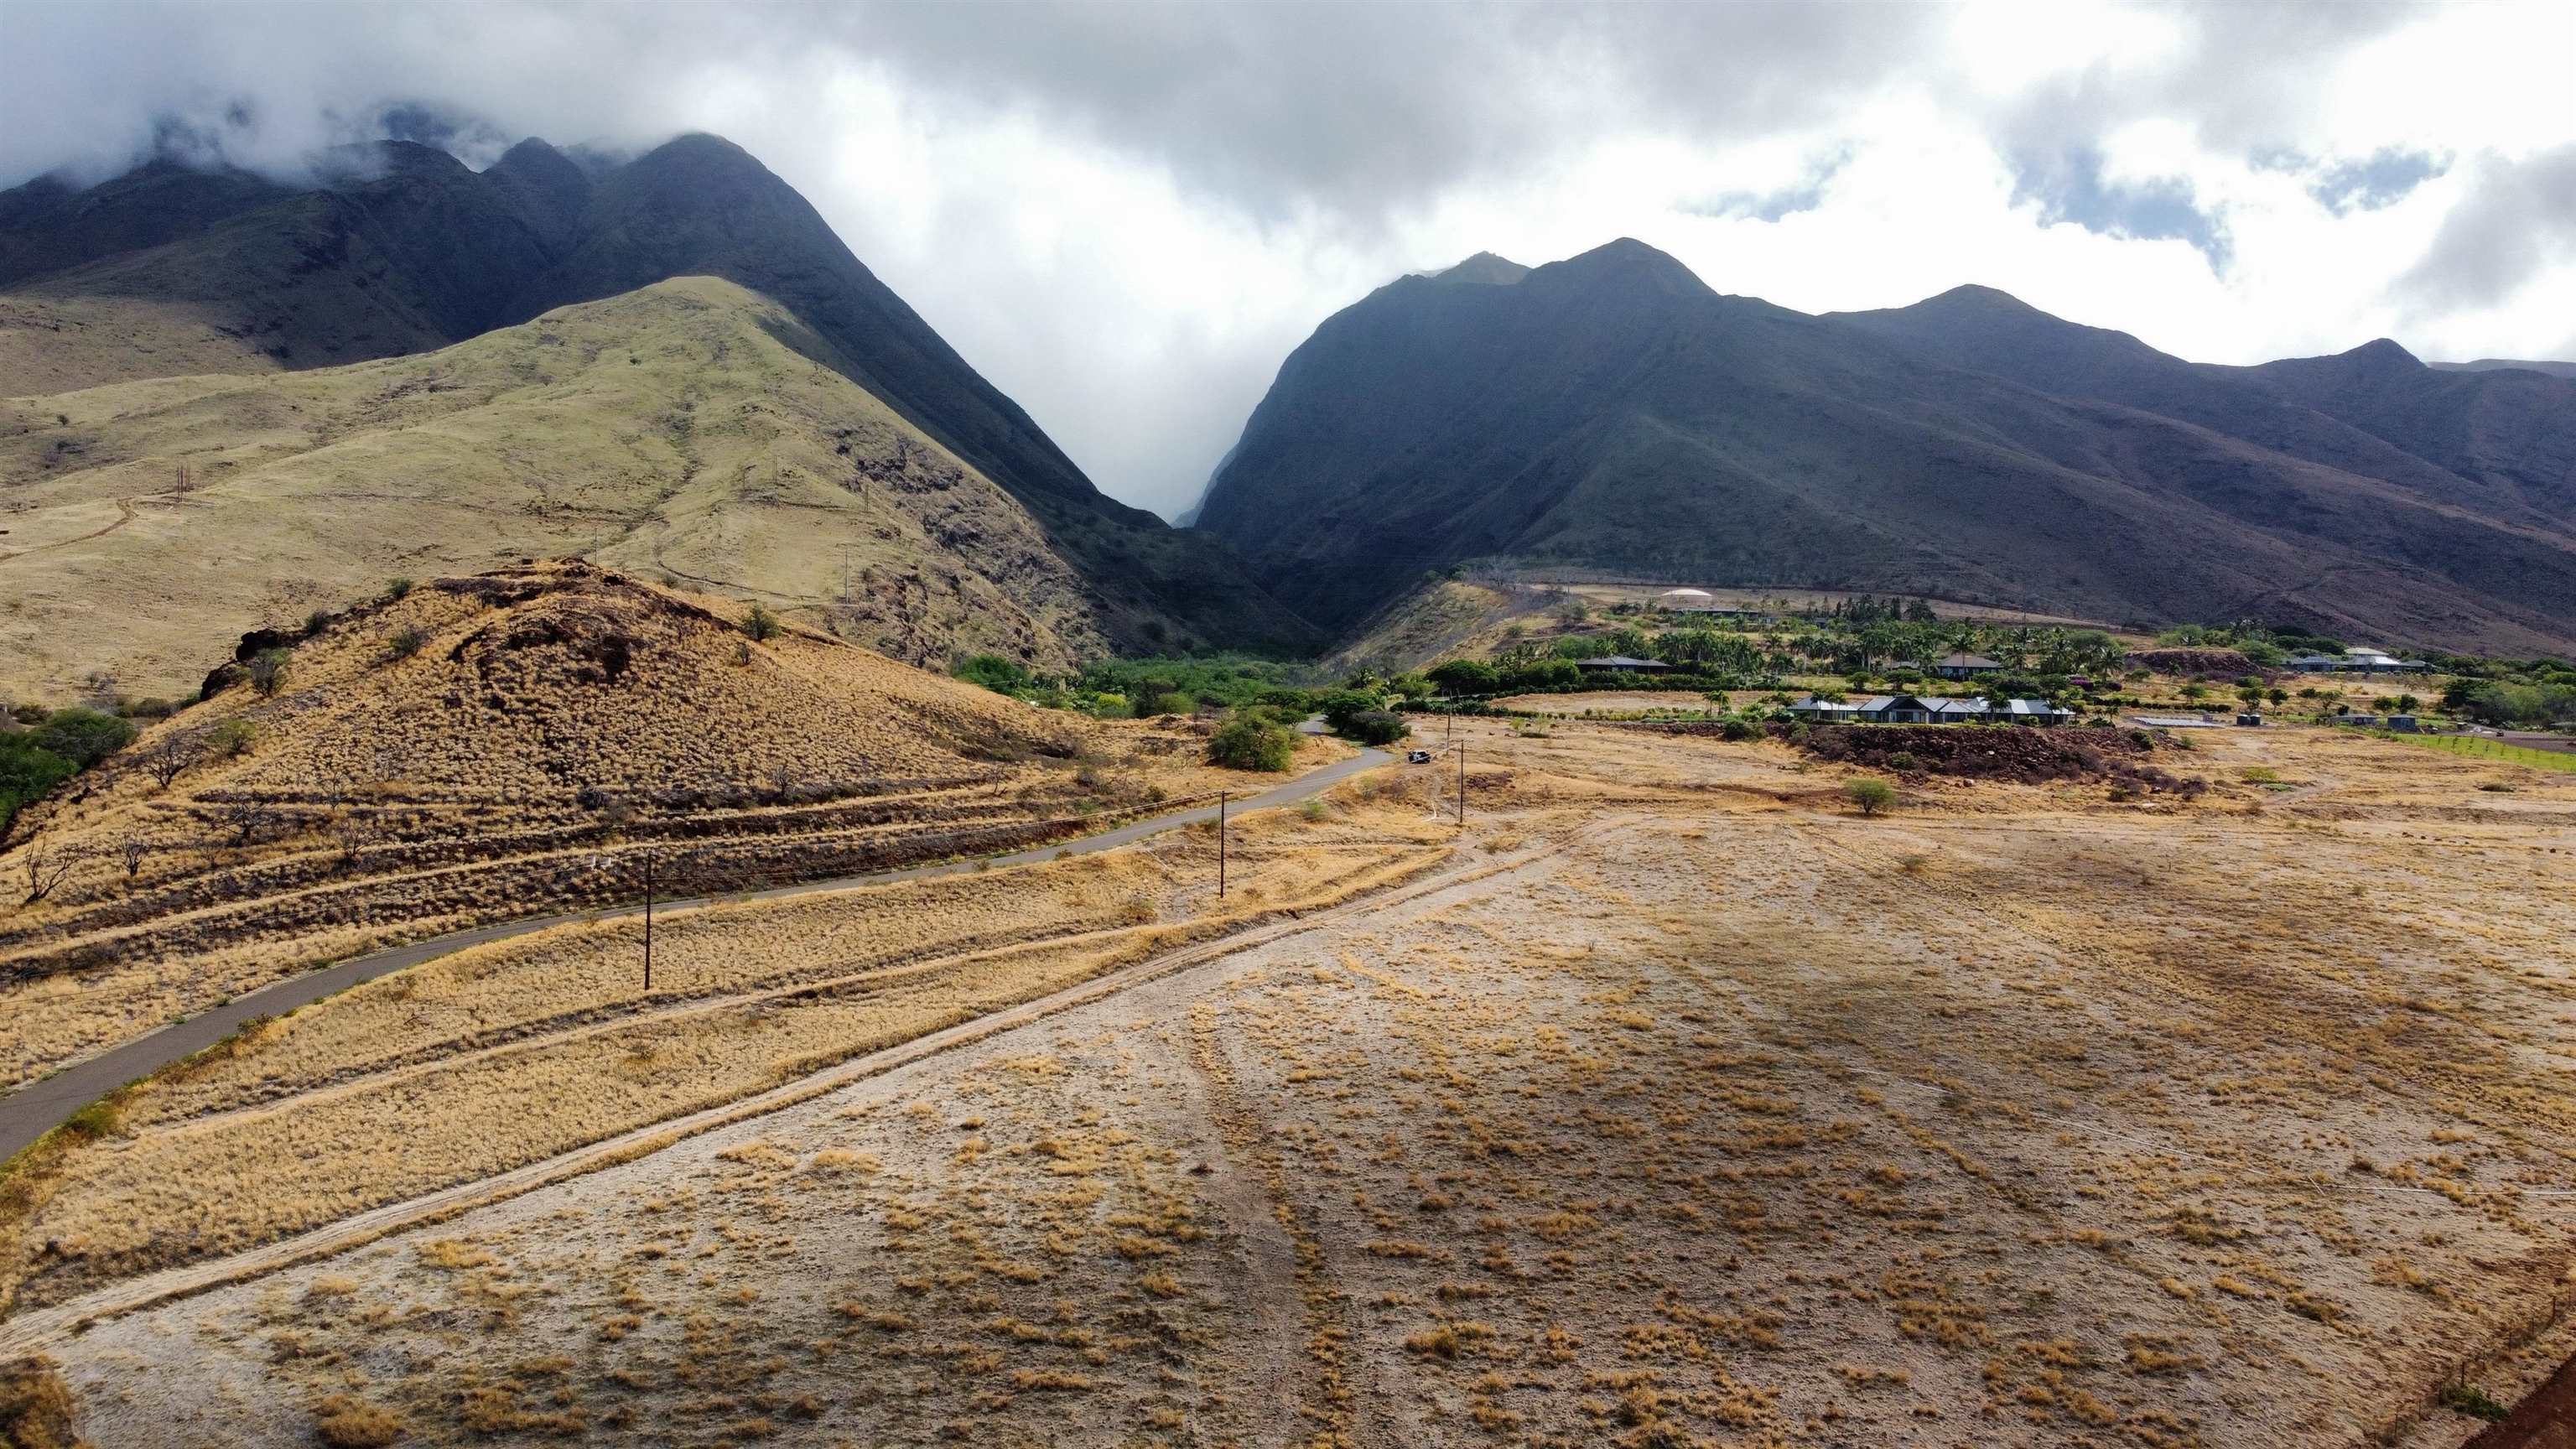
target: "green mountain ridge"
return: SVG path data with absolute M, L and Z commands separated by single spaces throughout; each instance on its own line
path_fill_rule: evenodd
M 1328 628 L 1344 630 L 1432 570 L 1485 561 L 1561 575 L 1883 589 L 2136 623 L 2251 616 L 2430 645 L 2563 653 L 2576 646 L 2576 536 L 2561 458 L 2576 388 L 2532 372 L 2455 376 L 2376 356 L 2355 367 L 2206 368 L 2165 356 L 2128 336 L 2060 321 L 1989 288 L 1963 288 L 1894 312 L 1814 316 L 1711 290 L 1676 259 L 1625 238 L 1497 287 L 1404 277 L 1335 315 L 1289 357 L 1204 499 L 1197 526 L 1234 542 L 1282 600 Z

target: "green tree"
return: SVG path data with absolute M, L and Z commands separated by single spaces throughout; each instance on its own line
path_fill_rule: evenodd
M 1015 661 L 993 654 L 972 655 L 955 667 L 954 677 L 998 693 L 1011 694 L 1029 687 L 1032 681 L 1029 672 Z
M 1493 693 L 1501 687 L 1501 675 L 1494 666 L 1478 661 L 1460 659 L 1444 661 L 1428 671 L 1429 678 L 1446 694 L 1454 696 Z
M 1285 727 L 1255 715 L 1243 715 L 1226 722 L 1210 737 L 1208 759 L 1219 766 L 1245 771 L 1278 772 L 1288 769 L 1296 747 L 1293 733 Z
M 1399 715 L 1381 710 L 1364 710 L 1353 715 L 1342 731 L 1349 737 L 1369 745 L 1390 744 L 1410 734 L 1410 725 Z
M 1318 709 L 1336 732 L 1348 733 L 1354 717 L 1363 712 L 1382 710 L 1384 699 L 1374 692 L 1348 689 L 1327 693 L 1318 703 Z
M 1877 816 L 1893 808 L 1897 798 L 1897 791 L 1888 781 L 1874 777 L 1863 777 L 1847 781 L 1844 786 L 1844 793 L 1859 809 L 1863 816 Z
M 92 709 L 73 707 L 54 712 L 34 733 L 37 746 L 72 762 L 76 769 L 86 769 L 133 740 L 137 729 L 130 721 Z

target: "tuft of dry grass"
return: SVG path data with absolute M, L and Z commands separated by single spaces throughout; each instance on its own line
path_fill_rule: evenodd
M 313 1411 L 315 1436 L 329 1449 L 382 1449 L 397 1442 L 403 1436 L 405 1425 L 399 1414 L 346 1394 L 334 1394 L 317 1401 Z

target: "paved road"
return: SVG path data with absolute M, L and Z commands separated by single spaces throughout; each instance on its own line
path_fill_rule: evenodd
M 286 979 L 182 1022 L 174 1023 L 0 1097 L 0 1163 L 25 1148 L 78 1109 L 121 1086 L 224 1039 L 256 1015 L 276 1015 L 384 974 L 414 966 L 471 946 L 506 939 L 574 921 L 641 916 L 639 906 L 564 913 L 474 927 L 379 951 Z M 817 881 L 724 897 L 728 900 L 769 900 L 1025 863 L 1117 848 L 1157 833 L 1215 817 L 1218 807 L 1210 805 L 1143 819 L 1097 834 L 999 856 Z M 1386 752 L 1366 748 L 1356 756 L 1319 768 L 1287 784 L 1230 802 L 1229 811 L 1271 808 L 1308 798 L 1344 779 L 1393 760 Z M 657 911 L 687 910 L 713 904 L 712 898 L 699 897 L 658 902 Z

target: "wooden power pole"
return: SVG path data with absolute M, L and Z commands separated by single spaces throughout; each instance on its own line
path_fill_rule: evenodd
M 644 935 L 644 965 L 643 990 L 647 995 L 651 991 L 652 968 L 653 912 L 655 880 L 655 864 L 653 855 L 648 851 L 645 856 L 645 881 L 646 889 Z
M 1225 899 L 1227 887 L 1227 864 L 1226 821 L 1227 792 L 1220 790 L 1218 827 L 1220 854 L 1220 899 Z

